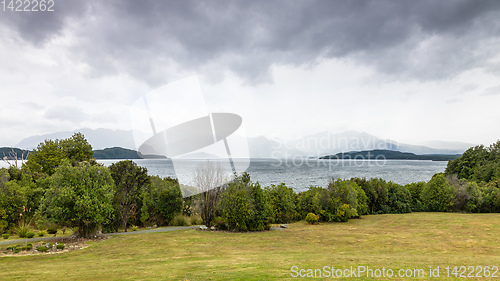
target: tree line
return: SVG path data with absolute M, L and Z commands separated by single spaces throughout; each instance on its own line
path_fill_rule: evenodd
M 129 160 L 121 161 L 106 167 L 94 160 L 91 146 L 82 134 L 76 132 L 72 137 L 62 140 L 47 140 L 37 146 L 20 169 L 14 166 L 0 169 L 0 232 L 14 232 L 17 225 L 27 223 L 37 228 L 58 227 L 70 227 L 75 229 L 75 236 L 89 237 L 101 232 L 113 232 L 122 228 L 126 231 L 129 226 L 163 226 L 171 224 L 177 215 L 200 216 L 205 226 L 234 231 L 257 231 L 269 229 L 272 223 L 289 223 L 307 218 L 312 221 L 343 222 L 369 214 L 390 214 L 426 211 L 435 212 L 500 212 L 500 141 L 488 147 L 479 146 L 469 149 L 460 157 L 448 163 L 445 173 L 436 174 L 427 182 L 420 182 L 402 185 L 376 178 L 332 179 L 326 188 L 314 186 L 309 187 L 307 191 L 297 193 L 284 184 L 261 187 L 258 182 L 252 182 L 248 173 L 237 175 L 227 182 L 221 181 L 219 169 L 208 166 L 198 170 L 196 176 L 203 192 L 184 199 L 177 179 L 149 176 L 146 169 Z

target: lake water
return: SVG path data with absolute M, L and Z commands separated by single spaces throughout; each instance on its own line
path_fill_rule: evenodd
M 326 187 L 332 178 L 340 178 L 345 179 L 353 177 L 380 178 L 400 184 L 407 184 L 412 182 L 427 181 L 436 173 L 442 172 L 446 169 L 447 161 L 397 160 L 329 160 L 307 159 L 250 159 L 247 171 L 250 175 L 253 182 L 258 182 L 263 186 L 284 183 L 298 192 L 306 190 L 311 185 Z M 163 159 L 139 159 L 134 161 L 140 166 L 147 167 L 149 175 L 157 175 L 161 177 L 172 177 L 183 179 L 183 183 L 189 185 L 198 166 L 207 160 L 176 160 L 175 169 L 171 160 Z M 120 160 L 97 160 L 107 166 Z M 248 160 L 235 159 L 235 164 L 248 163 Z M 6 163 L 0 161 L 0 167 L 9 167 Z
M 400 184 L 407 184 L 412 182 L 427 181 L 436 173 L 444 172 L 447 161 L 391 160 L 329 160 L 307 159 L 296 160 L 288 159 L 251 159 L 247 171 L 250 175 L 253 182 L 259 182 L 262 187 L 283 182 L 298 192 L 306 190 L 311 185 L 326 187 L 332 178 L 348 178 L 355 177 L 380 178 Z M 198 166 L 207 160 L 176 160 L 175 167 L 170 160 L 160 159 L 140 159 L 134 161 L 139 165 L 147 168 L 149 174 L 164 177 L 175 177 L 184 179 L 186 185 L 191 180 Z M 119 160 L 97 160 L 107 166 Z M 243 161 L 236 159 L 236 163 Z

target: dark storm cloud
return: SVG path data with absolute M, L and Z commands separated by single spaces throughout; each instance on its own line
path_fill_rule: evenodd
M 487 46 L 500 36 L 500 1 L 283 1 L 118 1 L 56 1 L 60 11 L 48 16 L 36 15 L 26 17 L 19 15 L 8 20 L 19 32 L 23 38 L 36 43 L 58 33 L 66 24 L 75 24 L 74 34 L 79 41 L 71 50 L 78 60 L 88 62 L 97 76 L 122 72 L 143 79 L 153 84 L 165 82 L 165 76 L 176 71 L 190 71 L 209 76 L 227 69 L 251 82 L 268 81 L 270 65 L 312 65 L 324 58 L 349 58 L 361 64 L 367 64 L 386 74 L 422 79 L 439 79 L 458 74 L 467 69 L 483 65 L 498 49 Z M 491 64 L 490 68 L 498 68 L 497 64 Z

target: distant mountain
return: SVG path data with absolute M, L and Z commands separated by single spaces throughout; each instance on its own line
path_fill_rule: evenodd
M 24 139 L 14 146 L 26 149 L 34 149 L 38 144 L 43 142 L 48 139 L 65 139 L 71 137 L 75 131 L 83 133 L 88 142 L 92 145 L 93 149 L 101 149 L 113 147 L 121 147 L 129 149 L 136 149 L 132 133 L 131 131 L 121 130 L 99 129 L 94 130 L 92 129 L 85 128 L 69 132 L 71 131 L 61 132 L 43 135 L 32 136 Z
M 417 155 L 430 154 L 445 154 L 449 155 L 460 154 L 473 145 L 471 144 L 455 142 L 443 142 L 433 141 L 428 143 L 436 146 L 413 145 L 401 143 L 392 140 L 382 139 L 364 132 L 348 131 L 340 133 L 332 133 L 327 131 L 292 140 L 275 140 L 267 138 L 263 136 L 248 138 L 249 154 L 251 158 L 286 158 L 299 156 L 306 157 L 318 157 L 326 155 L 333 155 L 337 153 L 351 151 L 380 150 L 387 150 L 413 153 Z M 121 147 L 127 149 L 135 150 L 136 148 L 131 131 L 121 130 L 99 129 L 94 130 L 90 129 L 82 129 L 74 131 L 83 133 L 94 149 L 99 150 L 112 147 Z M 15 146 L 25 149 L 33 149 L 40 143 L 47 139 L 63 139 L 68 138 L 75 132 L 61 132 L 57 133 L 38 136 L 34 136 L 24 139 Z M 194 157 L 192 154 L 188 157 Z M 205 154 L 202 158 L 206 158 Z
M 342 153 L 338 153 L 334 155 L 329 155 L 320 157 L 320 159 L 345 159 L 374 160 L 423 160 L 442 161 L 446 161 L 453 160 L 461 156 L 460 154 L 452 155 L 433 154 L 421 155 L 417 155 L 413 153 L 396 151 L 388 150 L 370 150 L 368 151 L 352 152 Z
M 311 156 L 315 156 L 319 157 L 325 155 L 331 155 L 341 152 L 371 150 L 388 150 L 406 152 L 417 154 L 462 154 L 466 149 L 440 149 L 423 146 L 414 145 L 399 143 L 393 140 L 383 139 L 377 137 L 364 132 L 348 131 L 341 133 L 334 134 L 327 131 L 318 134 L 307 136 L 302 138 L 287 142 L 287 146 L 296 148 L 306 153 Z

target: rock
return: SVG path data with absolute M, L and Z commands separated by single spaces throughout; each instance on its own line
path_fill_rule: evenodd
M 207 230 L 207 227 L 205 225 L 201 225 L 200 227 L 199 225 L 199 230 Z
M 287 228 L 287 225 L 286 224 L 282 224 L 281 223 L 280 228 Z
M 213 226 L 212 225 L 210 229 L 212 230 L 216 230 L 217 229 Z

